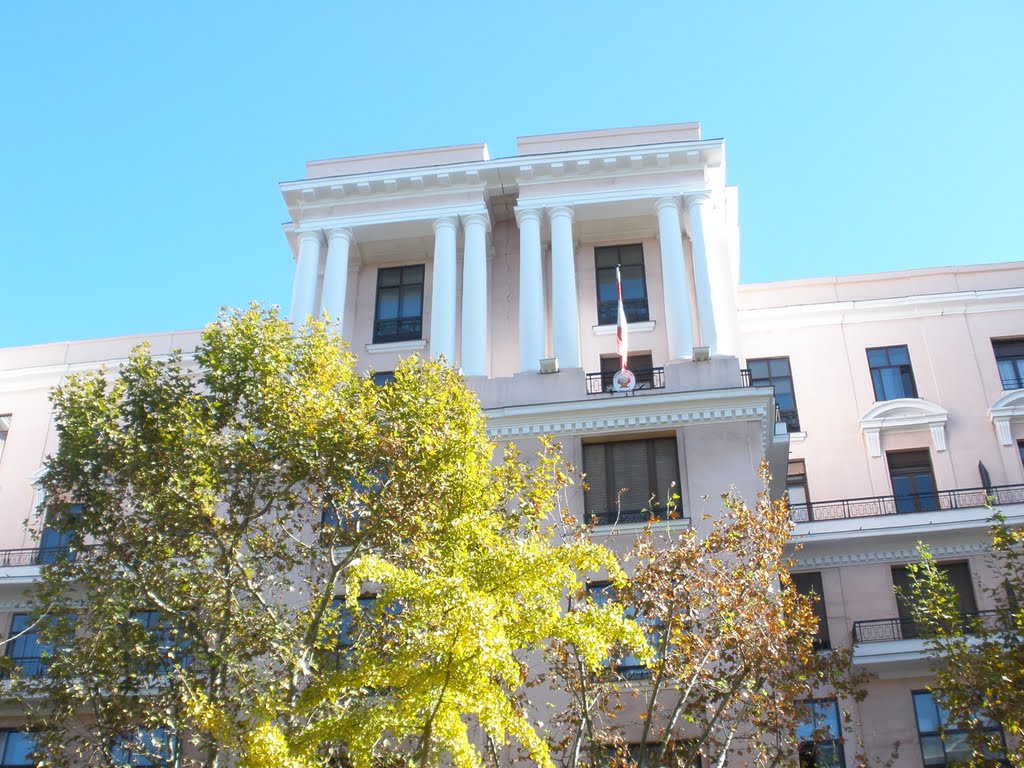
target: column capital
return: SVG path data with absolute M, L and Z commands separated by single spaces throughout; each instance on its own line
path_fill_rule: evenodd
M 301 246 L 302 241 L 310 240 L 314 241 L 319 245 L 324 242 L 324 238 L 322 230 L 305 230 L 297 233 L 297 240 Z
M 681 211 L 681 201 L 679 196 L 667 196 L 656 199 L 655 208 L 656 212 L 660 213 L 664 210 L 669 208 L 673 210 L 677 213 Z
M 457 218 L 449 216 L 445 216 L 434 220 L 433 225 L 433 230 L 436 235 L 440 230 L 449 228 L 454 231 L 457 230 Z
M 514 211 L 517 222 L 520 226 L 526 221 L 532 221 L 539 224 L 541 222 L 543 209 L 539 208 L 524 208 L 516 207 Z
M 697 205 L 701 205 L 711 199 L 711 192 L 708 190 L 702 190 L 700 191 L 686 194 L 684 197 L 688 211 Z
M 339 239 L 344 239 L 347 243 L 351 243 L 353 240 L 353 232 L 351 228 L 347 227 L 337 227 L 329 230 L 328 229 L 327 236 L 328 241 Z
M 548 216 L 552 222 L 557 218 L 567 218 L 571 224 L 574 220 L 574 209 L 572 206 L 561 205 L 550 208 L 548 211 Z
M 468 214 L 464 214 L 461 216 L 463 228 L 467 229 L 471 226 L 482 225 L 485 230 L 486 231 L 490 229 L 490 217 L 484 213 L 472 213 Z

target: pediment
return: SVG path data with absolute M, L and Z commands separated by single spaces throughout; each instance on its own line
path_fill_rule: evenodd
M 867 442 L 871 456 L 877 457 L 881 456 L 881 433 L 888 431 L 899 431 L 930 430 L 936 450 L 941 452 L 947 450 L 945 429 L 949 414 L 947 410 L 936 404 L 920 398 L 901 398 L 876 403 L 860 418 L 860 426 Z

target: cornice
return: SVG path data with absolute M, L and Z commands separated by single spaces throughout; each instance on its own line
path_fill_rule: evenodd
M 557 435 L 616 434 L 663 428 L 674 428 L 690 424 L 716 422 L 754 421 L 761 424 L 763 448 L 767 446 L 774 432 L 773 413 L 769 409 L 771 392 L 748 388 L 737 388 L 626 397 L 613 397 L 594 400 L 501 407 L 486 410 L 488 436 L 493 439 L 506 440 L 547 434 Z
M 487 208 L 482 202 L 457 205 L 448 205 L 409 209 L 403 211 L 341 214 L 324 218 L 303 219 L 301 223 L 284 225 L 285 234 L 291 232 L 300 237 L 303 233 L 346 228 L 356 230 L 360 227 L 422 221 L 434 221 L 447 218 L 457 221 L 460 216 L 479 215 L 488 216 Z
M 19 392 L 50 388 L 57 385 L 70 375 L 91 372 L 106 369 L 109 378 L 115 376 L 120 367 L 129 361 L 129 357 L 122 357 L 96 361 L 19 368 L 0 371 L 0 393 Z M 187 371 L 195 369 L 194 354 L 181 354 L 182 368 Z M 154 355 L 153 360 L 165 361 L 170 359 L 171 355 Z
M 855 565 L 915 562 L 921 558 L 913 545 L 899 548 L 855 552 L 833 553 L 812 556 L 798 557 L 794 558 L 794 570 L 800 570 Z M 986 541 L 972 542 L 947 545 L 931 546 L 930 551 L 936 559 L 970 556 L 991 553 L 991 545 Z
M 694 141 L 519 156 L 482 161 L 283 182 L 279 186 L 289 210 L 305 211 L 354 199 L 364 201 L 370 198 L 423 196 L 469 189 L 506 188 L 519 184 L 531 184 L 572 179 L 677 172 L 681 169 L 697 170 L 720 167 L 724 161 L 724 142 L 721 138 Z
M 1004 311 L 1024 311 L 1024 287 L 915 295 L 890 298 L 788 305 L 789 306 L 739 310 L 741 332 L 756 332 L 768 330 L 803 327 L 809 325 L 837 325 L 887 321 L 957 314 L 969 314 Z

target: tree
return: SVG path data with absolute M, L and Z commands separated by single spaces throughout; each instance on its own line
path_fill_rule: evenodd
M 43 567 L 43 579 L 31 597 L 46 675 L 23 669 L 13 688 L 30 715 L 49 765 L 119 765 L 147 756 L 177 766 L 306 767 L 344 760 L 360 768 L 397 756 L 425 768 L 449 758 L 461 768 L 481 764 L 471 729 L 478 729 L 493 747 L 513 741 L 541 765 L 551 765 L 547 749 L 525 716 L 524 657 L 552 638 L 575 645 L 588 669 L 597 669 L 612 643 L 643 644 L 640 629 L 615 606 L 565 614 L 560 601 L 590 571 L 602 570 L 624 585 L 623 573 L 609 551 L 578 536 L 562 542 L 550 521 L 559 489 L 568 478 L 557 449 L 547 444 L 537 460 L 525 461 L 512 450 L 494 464 L 478 403 L 457 374 L 440 362 L 408 360 L 383 388 L 356 372 L 354 359 L 325 321 L 297 327 L 255 306 L 225 314 L 207 328 L 193 356 L 157 359 L 141 346 L 118 372 L 75 375 L 53 393 L 59 449 L 46 463 L 46 519 L 71 541 L 68 554 Z
M 633 578 L 620 599 L 646 628 L 654 658 L 638 671 L 633 660 L 632 675 L 642 677 L 643 685 L 624 685 L 615 664 L 609 664 L 602 679 L 594 679 L 569 646 L 559 646 L 554 665 L 573 704 L 565 716 L 570 736 L 567 765 L 601 765 L 609 762 L 640 766 L 693 765 L 700 754 L 715 767 L 737 764 L 768 766 L 793 763 L 797 757 L 798 732 L 808 719 L 807 701 L 817 696 L 858 697 L 860 679 L 851 673 L 849 651 L 816 652 L 812 597 L 799 594 L 788 577 L 791 564 L 785 554 L 792 526 L 786 505 L 761 495 L 753 509 L 733 494 L 725 494 L 721 514 L 676 533 L 661 523 L 652 523 L 632 550 Z M 632 746 L 627 754 L 627 734 L 616 716 L 639 709 L 640 733 L 628 733 Z M 820 733 L 811 742 L 842 736 Z M 576 604 L 585 606 L 590 598 L 580 593 Z M 609 753 L 608 744 L 618 744 L 618 756 Z
M 973 615 L 963 615 L 959 609 L 956 591 L 925 545 L 917 545 L 922 562 L 908 566 L 911 578 L 909 601 L 913 618 L 931 653 L 936 682 L 931 691 L 941 706 L 949 712 L 949 726 L 967 731 L 973 751 L 973 764 L 998 764 L 1004 751 L 999 734 L 990 727 L 997 722 L 1010 737 L 1004 757 L 1016 768 L 1024 765 L 1024 609 L 1019 601 L 1024 592 L 1024 530 L 1011 528 L 1001 514 L 995 514 L 990 529 L 993 554 L 991 560 L 996 579 L 981 589 L 997 609 Z

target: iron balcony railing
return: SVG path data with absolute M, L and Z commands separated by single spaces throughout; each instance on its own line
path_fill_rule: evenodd
M 979 488 L 960 489 L 900 495 L 868 497 L 796 504 L 789 505 L 793 522 L 810 522 L 950 510 L 1024 503 L 1024 484 Z
M 646 509 L 644 510 L 627 510 L 595 511 L 588 514 L 587 523 L 596 520 L 596 525 L 603 526 L 626 524 L 644 524 L 654 521 L 663 521 L 667 519 L 685 521 L 689 524 L 689 518 L 679 513 L 678 509 L 672 517 L 668 518 L 664 509 L 658 509 L 652 510 Z
M 908 618 L 888 618 L 853 622 L 853 640 L 854 644 L 915 639 L 921 637 L 921 632 L 916 622 Z M 962 631 L 966 634 L 971 634 L 983 628 L 987 630 L 999 630 L 1009 627 L 1006 611 L 988 610 L 961 613 Z
M 0 550 L 0 568 L 9 567 L 46 565 L 61 560 L 68 560 L 72 561 L 86 556 L 94 549 L 93 545 L 79 545 L 73 550 L 65 546 L 59 547 L 6 549 Z
M 656 367 L 657 368 L 637 369 L 632 371 L 636 379 L 636 386 L 634 390 L 661 389 L 665 387 L 664 367 Z M 586 373 L 586 386 L 588 395 L 613 392 L 612 383 L 616 372 L 604 372 Z

